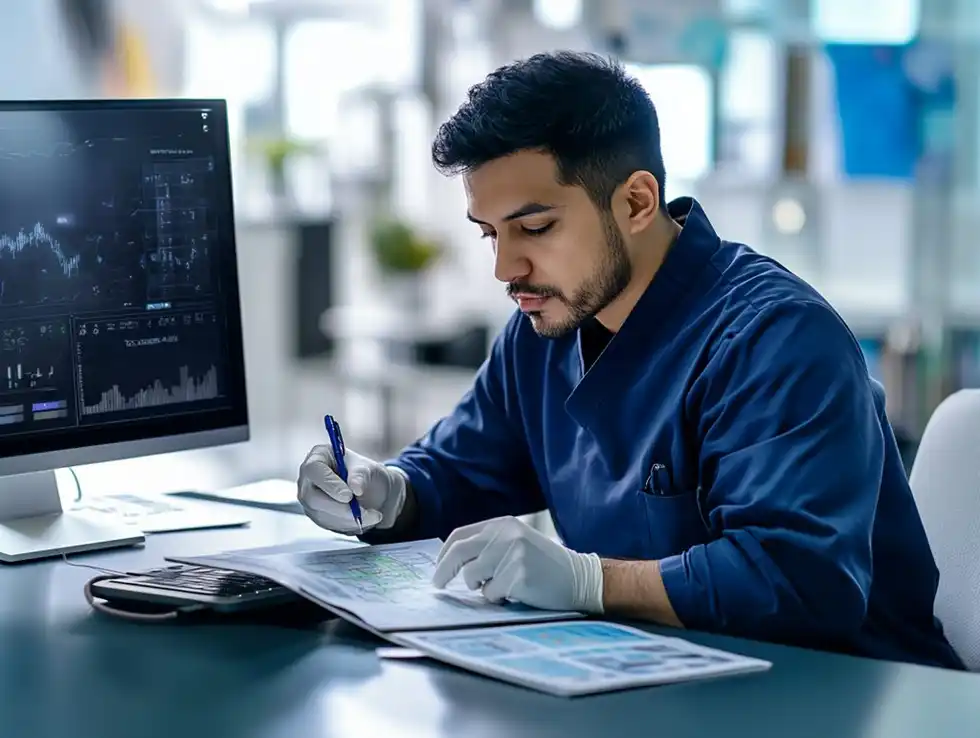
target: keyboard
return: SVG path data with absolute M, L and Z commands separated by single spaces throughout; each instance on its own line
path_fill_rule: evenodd
M 104 580 L 93 585 L 93 595 L 110 601 L 129 600 L 174 605 L 204 604 L 222 610 L 234 610 L 262 605 L 278 604 L 300 598 L 286 588 L 269 579 L 255 575 L 195 565 L 177 564 Z

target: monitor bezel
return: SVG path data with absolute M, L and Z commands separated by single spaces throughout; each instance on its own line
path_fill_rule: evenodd
M 148 110 L 175 111 L 207 108 L 218 139 L 215 149 L 216 169 L 225 173 L 224 185 L 217 194 L 224 242 L 219 250 L 228 331 L 227 384 L 231 408 L 198 414 L 192 412 L 168 417 L 113 423 L 102 426 L 81 426 L 44 433 L 0 437 L 0 475 L 20 474 L 243 442 L 249 440 L 249 420 L 241 298 L 232 177 L 232 162 L 226 100 L 218 98 L 129 98 L 125 99 L 0 100 L 0 112 L 67 112 L 87 110 L 144 111 Z

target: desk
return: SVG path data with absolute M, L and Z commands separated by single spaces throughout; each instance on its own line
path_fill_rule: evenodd
M 429 662 L 379 661 L 372 651 L 378 642 L 338 620 L 305 628 L 238 623 L 230 625 L 143 625 L 111 620 L 91 613 L 80 592 L 91 572 L 56 561 L 0 568 L 0 734 L 8 738 L 313 738 L 328 736 L 495 738 L 509 737 L 648 736 L 659 738 L 941 738 L 976 735 L 980 719 L 980 676 L 884 663 L 712 637 L 688 635 L 694 640 L 770 659 L 775 663 L 769 673 L 568 700 L 535 693 Z M 73 560 L 119 569 L 158 565 L 163 555 L 272 544 L 321 533 L 301 516 L 255 511 L 252 528 L 149 536 L 145 548 L 82 556 Z

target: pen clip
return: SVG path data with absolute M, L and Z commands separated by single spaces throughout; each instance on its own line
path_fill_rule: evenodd
M 663 475 L 666 471 L 666 466 L 658 462 L 652 465 L 649 473 L 644 485 L 644 491 L 656 495 L 660 495 L 664 494 Z

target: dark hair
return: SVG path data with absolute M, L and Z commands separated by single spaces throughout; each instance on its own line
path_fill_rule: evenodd
M 655 107 L 641 84 L 613 60 L 589 53 L 563 51 L 538 54 L 496 69 L 482 82 L 469 89 L 467 99 L 453 116 L 440 126 L 432 146 L 432 161 L 442 173 L 453 174 L 470 171 L 490 161 L 524 150 L 539 150 L 550 154 L 556 159 L 559 181 L 565 185 L 581 185 L 600 209 L 608 208 L 614 190 L 638 169 L 651 172 L 658 181 L 661 208 L 665 210 L 664 193 L 665 174 L 661 150 L 659 125 Z

